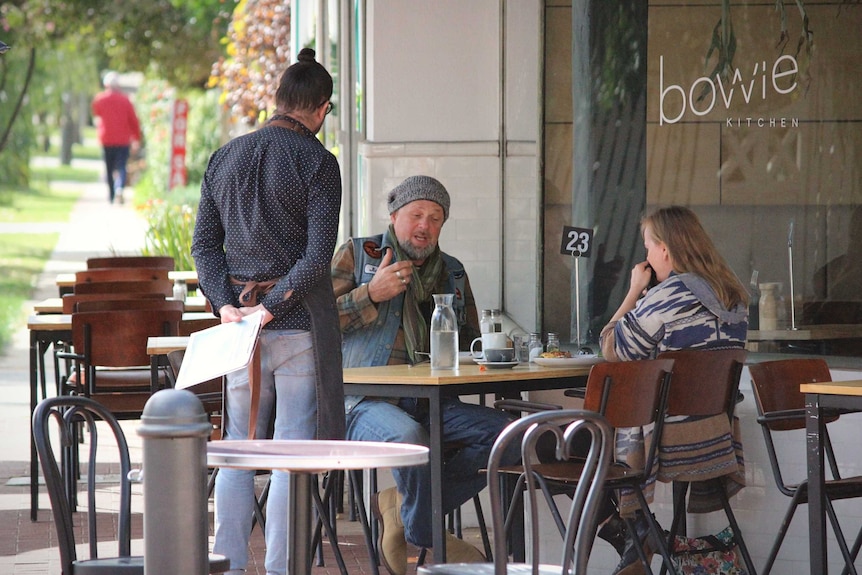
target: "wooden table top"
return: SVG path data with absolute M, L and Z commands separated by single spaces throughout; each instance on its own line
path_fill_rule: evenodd
M 768 330 L 748 330 L 747 341 L 799 341 L 862 338 L 862 324 L 825 324 L 799 327 L 795 330 L 788 329 Z
M 471 383 L 482 383 L 490 381 L 512 381 L 535 380 L 560 377 L 582 377 L 588 375 L 591 366 L 544 367 L 533 364 L 522 364 L 510 369 L 485 369 L 469 360 L 461 362 L 458 370 L 432 370 L 427 362 L 415 366 L 403 365 L 393 365 L 373 367 L 347 368 L 343 370 L 344 383 L 385 384 L 420 384 L 441 385 Z M 160 336 L 148 338 L 147 351 L 148 355 L 162 355 L 187 347 L 189 338 L 183 337 Z
M 62 298 L 58 297 L 52 297 L 36 303 L 33 308 L 34 312 L 38 314 L 61 314 L 63 311 Z M 184 311 L 189 312 L 201 312 L 206 311 L 206 299 L 202 296 L 188 296 L 184 303 Z M 111 299 L 107 295 L 105 299 Z
M 802 393 L 812 393 L 836 395 L 862 396 L 862 380 L 849 380 L 847 381 L 824 382 L 816 383 L 807 383 L 799 385 Z
M 198 281 L 197 271 L 192 270 L 172 270 L 167 273 L 170 280 L 182 280 L 189 284 L 197 285 Z M 75 273 L 62 273 L 57 275 L 56 284 L 59 287 L 73 287 L 75 283 Z
M 521 364 L 511 369 L 488 369 L 469 360 L 461 361 L 458 370 L 432 370 L 429 362 L 413 365 L 392 365 L 372 367 L 348 368 L 343 369 L 343 378 L 345 383 L 382 384 L 404 384 L 445 385 L 469 383 L 482 383 L 492 381 L 512 381 L 535 380 L 560 377 L 582 377 L 588 374 L 591 366 L 545 367 L 532 364 Z
M 155 336 L 148 338 L 147 349 L 148 355 L 165 355 L 173 351 L 186 349 L 189 341 L 189 336 Z
M 62 330 L 71 330 L 72 324 L 72 314 L 34 314 L 29 316 L 27 326 L 29 330 L 55 331 Z M 209 312 L 184 312 L 182 318 L 182 322 L 209 321 L 214 318 L 213 314 Z

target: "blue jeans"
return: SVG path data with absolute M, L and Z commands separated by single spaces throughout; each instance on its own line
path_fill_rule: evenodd
M 273 407 L 275 408 L 274 439 L 314 439 L 316 435 L 316 419 L 317 407 L 315 383 L 316 378 L 311 332 L 296 330 L 263 330 L 260 337 L 261 353 L 261 396 L 255 438 L 266 438 Z M 230 558 L 230 569 L 244 569 L 248 561 L 248 543 L 252 525 L 254 497 L 254 471 L 223 468 L 218 471 L 215 487 L 215 540 L 213 552 Z M 265 566 L 267 574 L 285 575 L 286 569 L 288 474 L 284 472 L 273 472 L 267 501 L 265 530 L 266 548 Z M 244 369 L 227 375 L 226 398 L 226 439 L 246 439 L 248 432 L 250 394 L 247 370 Z
M 109 193 L 109 198 L 112 203 L 115 197 L 115 193 L 117 189 L 121 190 L 126 186 L 127 178 L 127 164 L 130 153 L 130 146 L 105 146 L 103 149 Z
M 443 469 L 443 512 L 447 513 L 455 509 L 481 491 L 486 484 L 486 476 L 478 471 L 486 468 L 491 448 L 498 435 L 512 421 L 505 413 L 487 407 L 464 403 L 454 398 L 446 399 L 442 404 L 444 442 L 458 442 L 458 450 L 446 454 Z M 429 420 L 427 410 L 422 408 L 421 400 L 402 398 L 397 405 L 366 397 L 346 415 L 347 432 L 346 439 L 353 440 L 399 442 L 429 446 Z M 431 476 L 427 465 L 392 469 L 397 488 L 403 499 L 401 514 L 407 542 L 419 547 L 432 548 Z M 518 462 L 518 444 L 514 446 L 506 458 L 506 465 Z

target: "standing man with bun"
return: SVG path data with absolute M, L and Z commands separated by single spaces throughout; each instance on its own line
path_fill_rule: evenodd
M 276 94 L 276 112 L 261 129 L 234 139 L 213 154 L 203 180 L 192 248 L 202 290 L 223 323 L 240 321 L 246 315 L 262 309 L 265 321 L 259 342 L 261 359 L 260 401 L 254 437 L 265 438 L 272 427 L 274 439 L 341 439 L 344 435 L 343 396 L 339 321 L 328 266 L 336 244 L 341 198 L 341 180 L 337 161 L 315 136 L 332 106 L 333 80 L 325 68 L 315 60 L 315 52 L 307 47 L 282 75 Z M 248 562 L 248 542 L 252 526 L 254 497 L 254 471 L 221 469 L 215 484 L 215 552 L 230 558 L 230 575 L 244 573 Z M 267 505 L 265 568 L 267 575 L 285 575 L 286 567 L 288 473 L 273 471 Z M 250 399 L 248 372 L 244 369 L 226 376 L 226 439 L 248 438 Z
M 141 139 L 141 132 L 138 118 L 133 105 L 129 98 L 121 91 L 119 75 L 113 71 L 107 73 L 103 80 L 105 90 L 97 95 L 92 102 L 92 111 L 96 119 L 97 135 L 102 146 L 109 192 L 109 200 L 112 204 L 116 197 L 121 204 L 124 200 L 123 192 L 127 182 L 127 164 L 133 145 L 137 146 Z

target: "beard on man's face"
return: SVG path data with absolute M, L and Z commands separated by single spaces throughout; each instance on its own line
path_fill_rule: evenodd
M 411 243 L 409 239 L 405 240 L 399 240 L 398 241 L 399 245 L 404 252 L 412 260 L 424 260 L 432 254 L 437 248 L 436 242 L 422 248 L 418 247 Z

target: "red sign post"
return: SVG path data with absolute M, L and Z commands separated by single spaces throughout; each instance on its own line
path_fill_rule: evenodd
M 171 142 L 170 171 L 169 183 L 168 186 L 170 190 L 177 186 L 183 186 L 187 184 L 187 172 L 185 163 L 186 151 L 186 137 L 188 114 L 188 102 L 184 99 L 179 99 L 174 102 L 172 117 Z

